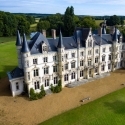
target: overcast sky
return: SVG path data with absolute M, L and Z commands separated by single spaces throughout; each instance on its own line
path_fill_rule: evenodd
M 125 15 L 125 0 L 0 0 L 0 10 L 3 11 L 18 13 L 35 13 L 52 14 L 59 13 L 64 14 L 65 11 L 68 6 L 72 6 L 74 7 L 74 11 L 76 15 L 111 15 Z

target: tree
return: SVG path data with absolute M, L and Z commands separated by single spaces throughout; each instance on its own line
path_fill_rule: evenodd
M 124 25 L 124 21 L 122 17 L 120 19 L 120 24 L 123 25 Z
M 84 17 L 81 21 L 81 26 L 85 28 L 90 28 L 90 26 L 93 30 L 97 28 L 97 26 L 95 20 L 91 17 L 88 16 Z
M 37 31 L 40 31 L 41 33 L 42 29 L 48 30 L 50 26 L 50 25 L 49 21 L 41 21 L 37 23 Z
M 106 22 L 108 26 L 110 26 L 119 25 L 120 23 L 120 18 L 118 16 L 114 15 L 113 16 L 109 16 L 111 17 L 106 21 L 108 22 Z
M 65 36 L 69 36 L 72 35 L 75 27 L 74 18 L 74 9 L 71 5 L 71 7 L 67 7 L 67 8 L 64 15 L 64 34 Z

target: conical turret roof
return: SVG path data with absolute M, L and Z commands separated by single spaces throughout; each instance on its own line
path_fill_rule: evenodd
M 16 42 L 16 46 L 22 46 L 22 44 L 20 36 L 19 30 L 17 30 Z
M 60 31 L 59 39 L 58 43 L 57 48 L 63 48 L 64 46 L 62 36 L 61 29 Z
M 24 33 L 23 35 L 23 40 L 21 52 L 25 53 L 30 52 L 30 50 L 28 44 L 26 40 L 26 37 Z

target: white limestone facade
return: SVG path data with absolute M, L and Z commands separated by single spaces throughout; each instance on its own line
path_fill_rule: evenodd
M 39 36 L 34 36 L 29 42 L 27 42 L 24 34 L 23 38 L 23 44 L 21 41 L 19 31 L 17 34 L 17 41 L 16 41 L 18 60 L 18 67 L 12 71 L 8 72 L 8 76 L 10 83 L 12 93 L 12 97 L 13 96 L 19 95 L 27 89 L 28 95 L 31 88 L 33 88 L 35 92 L 39 92 L 42 84 L 45 90 L 50 89 L 50 84 L 56 86 L 60 79 L 62 83 L 62 87 L 66 86 L 67 84 L 85 79 L 89 79 L 91 77 L 95 77 L 96 75 L 100 75 L 104 73 L 113 71 L 120 68 L 125 68 L 125 44 L 123 41 L 122 35 L 116 36 L 118 35 L 116 31 L 112 34 L 92 34 L 92 29 L 90 28 L 84 30 L 84 28 L 79 28 L 75 30 L 76 34 L 76 38 L 75 36 L 71 38 L 67 37 L 62 37 L 61 32 L 59 38 L 50 38 L 48 39 L 40 33 L 34 34 Z

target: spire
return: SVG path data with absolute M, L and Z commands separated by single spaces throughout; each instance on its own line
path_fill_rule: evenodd
M 117 41 L 118 40 L 117 29 L 115 26 L 115 31 L 113 35 L 113 41 Z
M 106 30 L 104 25 L 103 24 L 102 33 L 102 34 L 106 34 Z
M 16 42 L 16 46 L 21 46 L 22 45 L 20 35 L 19 30 L 17 30 Z
M 26 40 L 26 37 L 24 33 L 23 35 L 23 39 L 22 48 L 21 52 L 25 53 L 30 51 L 28 44 Z
M 64 47 L 63 42 L 61 30 L 60 31 L 59 39 L 57 47 L 59 48 L 63 48 Z

